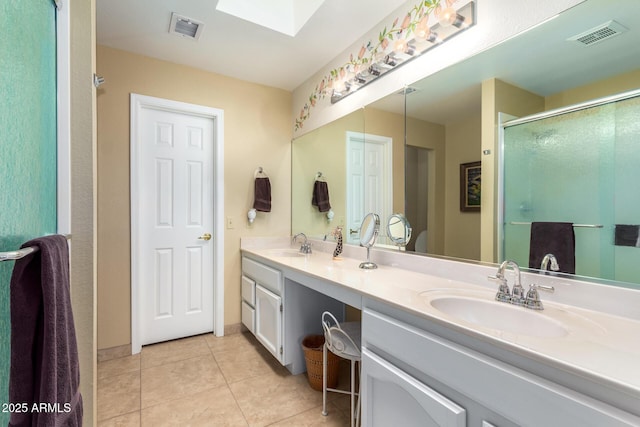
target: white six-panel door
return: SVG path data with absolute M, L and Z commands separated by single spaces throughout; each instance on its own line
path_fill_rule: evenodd
M 352 132 L 347 132 L 347 196 L 346 205 L 347 243 L 359 244 L 359 232 L 362 220 L 367 213 L 375 213 L 379 215 L 383 224 L 392 212 L 392 139 L 388 137 Z
M 143 107 L 140 117 L 139 163 L 138 178 L 140 187 L 139 198 L 138 225 L 141 326 L 140 339 L 142 345 L 213 331 L 213 242 L 207 237 L 213 233 L 213 118 Z

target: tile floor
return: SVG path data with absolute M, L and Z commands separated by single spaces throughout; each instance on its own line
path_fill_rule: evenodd
M 305 374 L 293 376 L 272 357 L 250 333 L 240 333 L 219 338 L 209 334 L 144 347 L 140 354 L 106 361 L 98 363 L 98 426 L 329 426 L 349 426 L 349 396 L 329 392 L 328 417 L 321 416 L 322 393 L 311 389 Z M 341 367 L 340 386 L 348 385 L 349 366 L 346 362 Z

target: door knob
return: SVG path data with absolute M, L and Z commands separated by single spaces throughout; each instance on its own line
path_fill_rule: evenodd
M 206 233 L 201 236 L 197 238 L 205 241 L 209 241 L 212 237 L 212 235 L 208 233 Z
M 349 229 L 349 231 L 350 235 L 354 235 L 358 233 L 359 231 L 359 229 Z

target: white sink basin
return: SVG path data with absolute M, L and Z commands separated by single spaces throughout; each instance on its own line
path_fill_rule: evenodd
M 460 320 L 484 327 L 500 331 L 523 335 L 539 337 L 562 337 L 567 335 L 569 330 L 563 323 L 547 315 L 542 311 L 537 311 L 505 303 L 482 298 L 470 297 L 458 295 L 432 295 L 422 294 L 427 297 L 431 306 L 442 313 Z
M 279 257 L 303 257 L 306 255 L 301 253 L 300 253 L 298 249 L 272 249 L 274 250 L 269 250 L 268 252 L 270 256 Z

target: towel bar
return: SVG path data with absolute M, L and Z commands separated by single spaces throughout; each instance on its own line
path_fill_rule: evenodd
M 604 226 L 599 224 L 573 224 L 573 227 L 586 228 L 604 228 Z M 511 222 L 508 224 L 513 225 L 531 225 L 531 222 Z
M 31 246 L 13 251 L 4 252 L 0 252 L 0 262 L 2 261 L 17 260 L 22 258 L 30 254 L 39 250 L 39 248 L 35 246 Z M 71 239 L 71 235 L 66 233 L 65 237 L 69 240 Z

